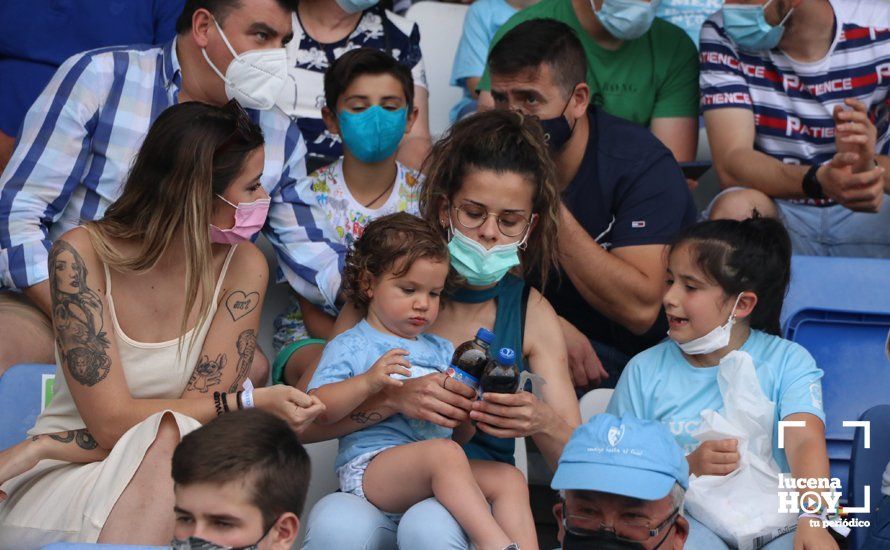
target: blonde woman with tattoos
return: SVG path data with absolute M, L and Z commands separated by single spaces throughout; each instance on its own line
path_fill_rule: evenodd
M 150 129 L 128 177 L 121 197 L 108 209 L 103 219 L 70 231 L 56 241 L 48 258 L 57 364 L 55 396 L 22 443 L 0 453 L 0 543 L 1 548 L 34 548 L 57 540 L 162 545 L 171 541 L 174 523 L 170 456 L 183 435 L 227 411 L 255 406 L 279 415 L 299 433 L 324 409 L 318 400 L 288 386 L 242 390 L 256 346 L 256 335 L 268 274 L 264 256 L 248 239 L 264 225 L 270 199 L 259 183 L 264 163 L 263 134 L 236 102 L 220 108 L 193 102 L 176 105 L 163 112 Z

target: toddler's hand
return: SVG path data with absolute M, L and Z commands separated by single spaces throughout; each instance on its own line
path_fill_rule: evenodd
M 399 387 L 403 385 L 403 381 L 392 378 L 390 375 L 395 374 L 400 374 L 406 376 L 411 376 L 410 364 L 405 357 L 409 351 L 402 349 L 393 349 L 381 356 L 372 366 L 367 372 L 361 375 L 367 384 L 369 393 L 374 394 L 380 391 L 387 386 L 394 386 Z
M 687 456 L 691 473 L 697 476 L 708 475 L 725 475 L 734 471 L 738 468 L 740 456 L 738 452 L 738 440 L 734 439 L 704 441 L 698 448 Z

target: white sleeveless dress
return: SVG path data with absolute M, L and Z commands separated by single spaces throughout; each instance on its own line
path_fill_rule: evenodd
M 96 542 L 112 508 L 136 472 L 147 450 L 154 440 L 163 415 L 171 414 L 178 424 L 181 436 L 199 427 L 201 423 L 190 417 L 169 410 L 152 415 L 126 432 L 103 461 L 83 464 L 43 459 L 32 469 L 6 482 L 0 488 L 10 496 L 0 504 L 0 549 L 37 548 L 52 542 Z M 109 269 L 105 266 L 106 298 L 113 324 L 113 332 L 129 391 L 135 399 L 176 399 L 182 395 L 197 363 L 212 320 L 216 312 L 219 293 L 236 246 L 232 246 L 226 258 L 215 287 L 211 308 L 204 322 L 187 332 L 180 348 L 178 339 L 157 343 L 143 343 L 131 339 L 121 330 L 114 307 Z M 29 435 L 45 434 L 81 429 L 86 427 L 75 405 L 56 354 L 57 367 L 52 401 L 38 418 Z

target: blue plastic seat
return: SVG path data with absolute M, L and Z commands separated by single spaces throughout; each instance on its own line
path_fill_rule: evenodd
M 13 446 L 25 439 L 27 430 L 34 426 L 36 419 L 51 396 L 51 390 L 57 365 L 37 364 L 20 364 L 12 367 L 0 377 L 0 450 Z
M 885 354 L 885 344 L 890 325 L 890 312 L 882 314 L 856 313 L 811 309 L 802 309 L 789 319 L 785 332 L 785 337 L 802 345 L 814 356 L 817 364 L 825 373 L 822 383 L 823 391 L 823 405 L 826 416 L 826 435 L 832 476 L 840 479 L 844 489 L 848 487 L 848 474 L 855 430 L 842 425 L 843 421 L 857 420 L 867 410 L 877 405 L 890 403 L 890 363 Z M 841 502 L 846 502 L 848 491 L 844 490 L 844 497 Z
M 854 438 L 851 458 L 848 497 L 850 506 L 861 507 L 865 504 L 864 486 L 869 486 L 869 507 L 873 511 L 881 501 L 882 476 L 890 460 L 890 405 L 879 405 L 866 411 L 859 420 L 870 421 L 870 449 L 864 449 L 864 430 L 858 428 Z M 851 550 L 862 549 L 868 532 L 865 528 L 857 528 L 852 531 Z M 870 520 L 869 515 L 863 515 L 859 519 Z
M 806 309 L 814 309 L 882 314 L 890 314 L 890 290 L 887 285 L 890 280 L 890 260 L 886 259 L 802 256 L 793 256 L 790 288 L 784 303 L 781 317 L 782 327 L 787 326 L 788 320 L 800 311 Z

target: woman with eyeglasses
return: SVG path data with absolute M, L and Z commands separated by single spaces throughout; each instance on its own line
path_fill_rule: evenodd
M 530 275 L 545 284 L 555 265 L 558 199 L 553 166 L 539 124 L 515 112 L 489 111 L 459 121 L 433 149 L 423 171 L 427 174 L 421 196 L 421 215 L 437 226 L 448 243 L 453 269 L 463 277 L 464 284 L 444 302 L 436 322 L 427 330 L 451 341 L 455 346 L 473 338 L 478 328 L 485 327 L 497 335 L 490 349 L 513 348 L 521 370 L 528 370 L 544 378 L 540 399 L 531 393 L 502 394 L 488 393 L 475 402 L 475 391 L 442 373 L 404 381 L 402 387 L 385 390 L 368 400 L 345 419 L 331 427 L 311 426 L 305 435 L 318 439 L 351 432 L 396 413 L 452 428 L 469 419 L 475 423 L 478 432 L 465 448 L 470 459 L 513 462 L 515 437 L 531 437 L 553 469 L 574 428 L 580 424 L 579 406 L 568 374 L 566 350 L 556 313 L 540 293 L 523 280 Z M 353 495 L 338 493 L 320 500 L 309 519 L 305 548 L 396 547 L 434 549 L 467 548 L 467 539 L 453 518 L 433 499 L 413 505 L 397 525 L 367 502 Z M 338 329 L 355 323 L 359 318 L 347 307 L 338 320 Z M 351 517 L 350 529 L 342 529 L 341 517 Z
M 268 273 L 265 257 L 249 240 L 264 224 L 270 199 L 258 182 L 264 166 L 263 134 L 236 102 L 221 108 L 193 102 L 174 106 L 161 113 L 145 138 L 119 199 L 109 207 L 104 218 L 67 232 L 54 244 L 48 260 L 57 361 L 53 400 L 40 415 L 26 440 L 0 454 L 0 548 L 35 548 L 54 541 L 104 542 L 163 545 L 172 540 L 174 495 L 170 471 L 171 454 L 183 435 L 227 411 L 260 407 L 283 417 L 298 433 L 324 409 L 319 401 L 293 388 L 281 386 L 253 390 L 244 382 L 256 348 L 256 335 Z

